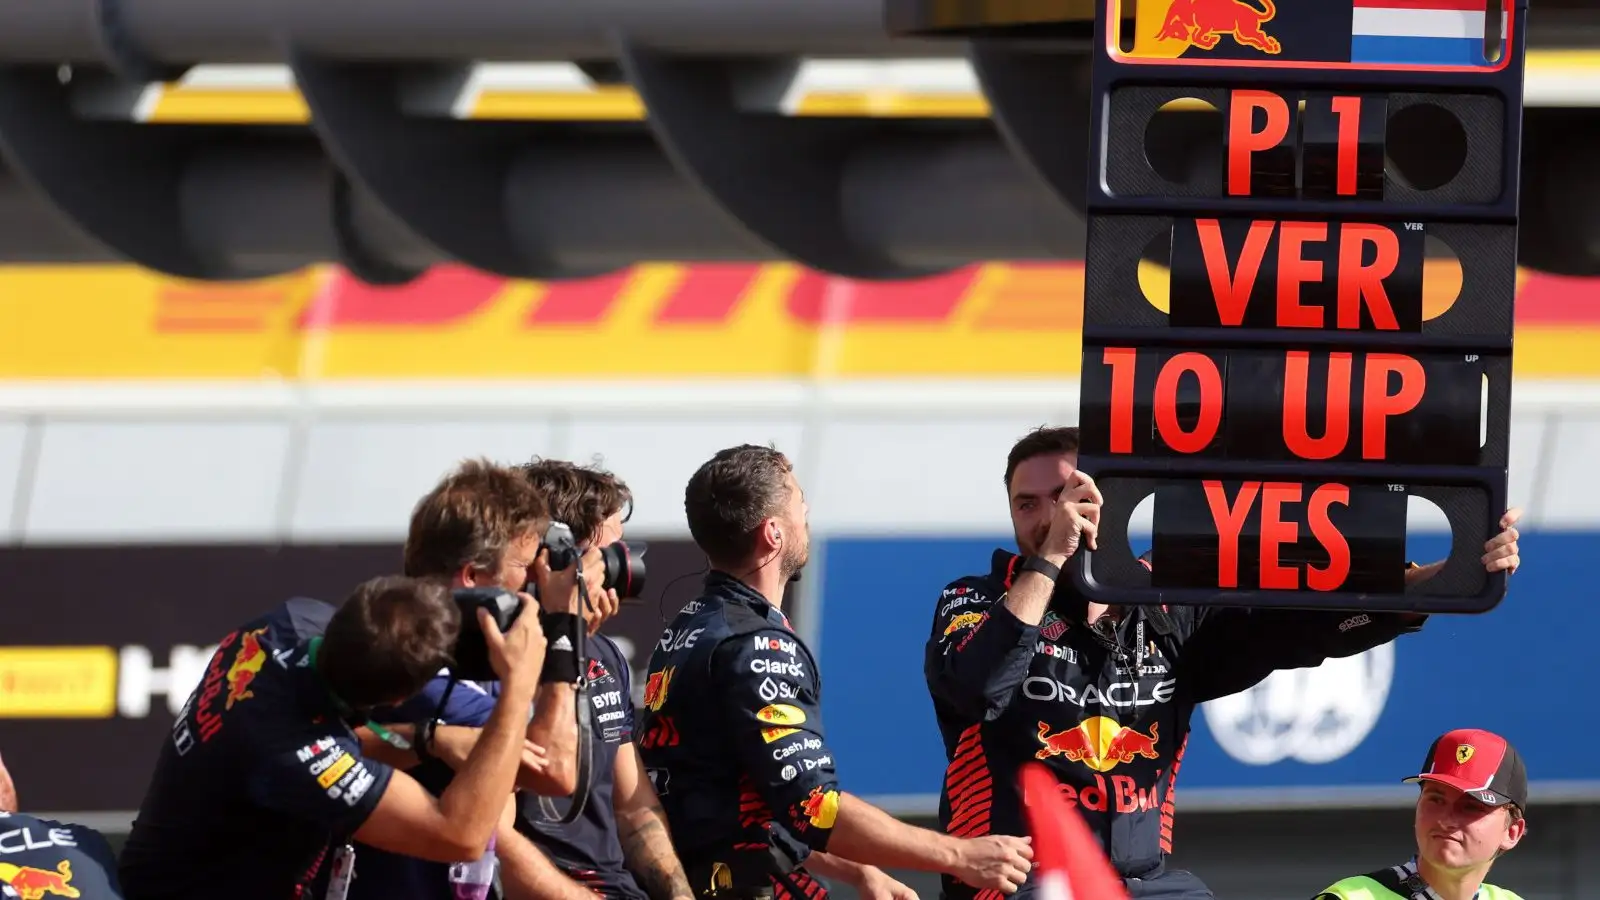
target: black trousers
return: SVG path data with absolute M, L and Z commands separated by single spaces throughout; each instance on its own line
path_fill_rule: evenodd
M 1181 869 L 1163 869 L 1153 876 L 1124 880 L 1131 900 L 1215 900 L 1211 891 L 1194 873 Z

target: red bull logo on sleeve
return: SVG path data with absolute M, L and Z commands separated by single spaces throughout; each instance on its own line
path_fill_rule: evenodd
M 70 884 L 73 876 L 70 860 L 61 860 L 54 871 L 5 863 L 0 863 L 0 884 L 4 884 L 21 900 L 45 900 L 46 894 L 55 895 L 64 898 L 79 898 L 80 891 Z
M 660 709 L 666 700 L 671 680 L 675 671 L 675 667 L 669 667 L 661 671 L 650 673 L 647 678 L 643 699 L 643 703 L 646 708 L 655 711 Z
M 267 653 L 260 643 L 260 636 L 266 632 L 266 627 L 244 633 L 240 643 L 240 648 L 226 674 L 227 690 L 225 708 L 230 709 L 237 703 L 254 696 L 250 686 L 260 671 L 267 657 Z
M 819 829 L 829 829 L 834 826 L 838 810 L 839 797 L 837 792 L 819 786 L 813 788 L 806 800 L 802 801 L 801 810 L 811 824 Z
M 1273 0 L 1172 0 L 1156 39 L 1160 41 L 1168 40 L 1181 41 L 1202 50 L 1214 50 L 1225 36 L 1230 36 L 1241 46 L 1250 47 L 1270 55 L 1278 55 L 1283 50 L 1280 42 L 1263 29 L 1262 25 L 1276 17 L 1277 9 Z

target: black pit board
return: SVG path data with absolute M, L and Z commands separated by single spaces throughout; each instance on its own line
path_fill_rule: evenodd
M 1479 558 L 1506 505 L 1526 0 L 1165 0 L 1140 3 L 1132 41 L 1126 44 L 1117 0 L 1108 0 L 1095 31 L 1081 402 L 1081 468 L 1094 476 L 1105 498 L 1096 552 L 1080 554 L 1073 576 L 1086 596 L 1108 603 L 1484 612 L 1505 596 L 1505 574 L 1486 574 Z M 1435 578 L 1405 586 L 1407 498 L 1429 499 L 1448 516 L 1453 536 L 1449 560 Z M 1447 245 L 1460 264 L 1460 291 L 1446 311 L 1424 307 L 1424 257 L 1430 238 Z M 1140 566 L 1127 535 L 1130 514 L 1154 492 L 1153 566 Z M 1164 105 L 1182 99 L 1217 111 L 1176 130 L 1151 120 Z M 1170 277 L 1166 312 L 1140 286 L 1159 283 L 1163 263 Z M 1185 139 L 1199 144 L 1200 161 L 1174 157 L 1172 146 Z M 1503 41 L 1485 40 L 1484 21 L 1503 20 Z

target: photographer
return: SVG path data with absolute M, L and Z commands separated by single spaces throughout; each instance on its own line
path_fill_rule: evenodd
M 617 587 L 607 586 L 603 607 L 590 618 L 587 677 L 589 687 L 592 779 L 581 815 L 569 824 L 548 822 L 524 799 L 518 828 L 551 856 L 564 872 L 582 881 L 604 897 L 632 900 L 688 900 L 692 895 L 671 841 L 664 812 L 645 772 L 633 736 L 634 711 L 629 666 L 618 645 L 596 631 L 618 606 Z M 553 518 L 568 523 L 579 546 L 612 551 L 614 581 L 622 582 L 626 593 L 639 589 L 642 571 L 635 572 L 637 552 L 621 542 L 626 513 L 630 511 L 632 496 L 626 484 L 604 470 L 551 460 L 537 460 L 524 467 L 524 474 L 547 501 Z
M 352 728 L 367 722 L 370 710 L 411 697 L 455 654 L 463 620 L 446 584 L 390 575 L 363 582 L 336 612 L 322 602 L 296 598 L 224 637 L 167 741 L 121 858 L 119 877 L 128 900 L 228 897 L 232 900 L 286 900 L 304 896 L 325 865 L 340 883 L 349 878 L 352 838 L 375 848 L 438 861 L 477 860 L 495 832 L 513 788 L 523 747 L 526 712 L 545 661 L 545 641 L 536 616 L 520 616 L 504 635 L 486 611 L 478 614 L 488 661 L 501 683 L 502 699 L 452 786 L 436 798 L 407 774 L 364 756 Z
M 562 797 L 573 793 L 576 751 L 575 686 L 578 674 L 573 642 L 582 627 L 578 616 L 577 564 L 552 572 L 543 538 L 551 531 L 546 501 L 517 468 L 471 459 L 446 476 L 414 507 L 403 556 L 406 575 L 441 579 L 454 589 L 501 589 L 520 593 L 532 579 L 540 600 L 520 595 L 544 624 L 549 646 L 529 717 L 524 706 L 525 741 L 516 785 L 523 791 Z M 357 732 L 368 754 L 409 772 L 427 789 L 439 795 L 452 785 L 503 691 L 500 683 L 460 680 L 447 667 L 436 672 L 417 696 L 373 716 L 407 747 L 395 747 L 370 728 Z M 351 886 L 348 900 L 449 900 L 451 893 L 446 864 L 359 846 L 360 875 Z M 507 897 L 591 898 L 591 894 L 565 876 L 517 830 L 510 815 L 496 834 L 496 849 Z M 582 561 L 593 594 L 599 590 L 598 552 Z

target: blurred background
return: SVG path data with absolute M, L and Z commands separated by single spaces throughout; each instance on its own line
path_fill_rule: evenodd
M 826 667 L 824 710 L 845 786 L 918 823 L 935 814 L 943 758 L 920 661 L 939 589 L 1011 542 L 1002 479 L 1006 450 L 1031 427 L 1077 422 L 1083 223 L 1008 155 L 971 65 L 948 46 L 885 43 L 856 18 L 799 28 L 844 8 L 831 0 L 802 15 L 781 4 L 767 29 L 730 22 L 678 45 L 751 42 L 788 63 L 744 81 L 776 135 L 813 127 L 846 135 L 851 236 L 888 245 L 870 279 L 788 261 L 738 228 L 668 164 L 656 145 L 690 100 L 663 90 L 654 132 L 626 72 L 569 27 L 528 54 L 580 62 L 479 61 L 402 92 L 413 70 L 289 69 L 265 44 L 217 44 L 216 59 L 131 88 L 87 64 L 57 71 L 42 61 L 90 54 L 61 12 L 0 35 L 0 58 L 38 64 L 0 76 L 0 536 L 0 744 L 26 808 L 124 832 L 163 738 L 222 632 L 293 593 L 337 601 L 360 579 L 396 569 L 411 504 L 461 458 L 598 460 L 629 482 L 638 499 L 627 537 L 648 540 L 649 589 L 610 629 L 640 667 L 665 618 L 694 596 L 702 564 L 682 524 L 682 486 L 712 451 L 739 442 L 774 443 L 795 460 L 811 506 L 812 559 L 793 601 L 793 618 Z M 1600 623 L 1589 567 L 1600 540 L 1600 182 L 1600 12 L 1576 8 L 1535 20 L 1529 66 L 1510 486 L 1524 510 L 1523 566 L 1502 606 L 1484 616 L 1436 618 L 1421 635 L 1317 669 L 1283 673 L 1198 715 L 1177 791 L 1176 863 L 1200 871 L 1221 898 L 1306 897 L 1336 877 L 1398 863 L 1411 853 L 1408 776 L 1436 733 L 1469 725 L 1505 733 L 1525 754 L 1535 787 L 1530 836 L 1491 879 L 1531 900 L 1600 897 L 1600 877 L 1578 854 L 1600 844 L 1600 784 L 1591 750 L 1599 740 L 1586 638 Z M 424 149 L 381 172 L 349 119 L 363 96 L 396 98 L 389 113 L 430 119 Z M 220 21 L 162 32 L 153 13 L 131 23 L 155 61 L 201 57 Z M 1408 558 L 1443 558 L 1448 539 L 1441 516 L 1413 508 Z M 1460 262 L 1436 246 L 1425 285 L 1436 309 L 1460 288 Z M 1177 106 L 1159 140 L 1182 156 L 1208 112 Z M 797 193 L 771 211 L 826 234 L 814 202 Z M 402 3 L 370 48 L 394 47 L 414 17 Z M 471 172 L 485 173 L 517 215 L 472 207 L 486 189 Z M 320 78 L 327 124 L 311 125 L 307 78 Z M 449 211 L 422 227 L 403 210 L 422 200 Z M 1163 274 L 1151 265 L 1146 294 L 1162 306 Z M 808 40 L 835 56 L 783 56 Z M 781 142 L 767 145 L 780 175 L 788 164 Z M 492 44 L 488 19 L 462 31 Z M 906 875 L 925 897 L 937 896 L 930 878 Z M 339 94 L 328 77 L 376 92 Z M 825 245 L 791 258 L 838 259 Z M 686 26 L 640 19 L 661 34 Z M 522 253 L 496 244 L 509 229 Z M 865 139 L 889 147 L 866 160 Z

